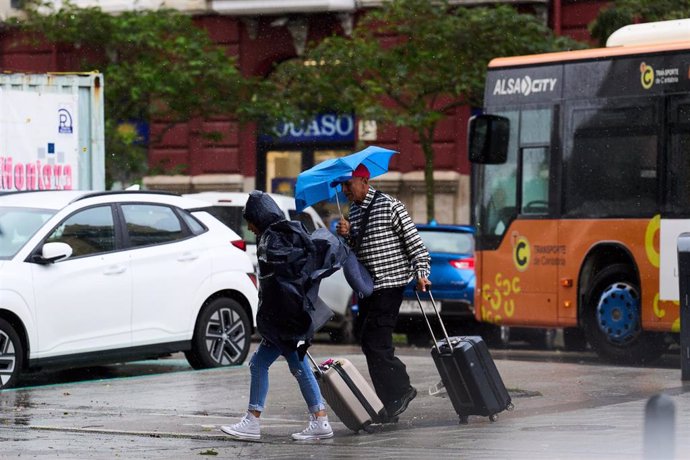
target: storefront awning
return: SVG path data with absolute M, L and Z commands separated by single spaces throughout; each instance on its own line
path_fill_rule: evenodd
M 351 12 L 355 10 L 356 5 L 354 0 L 210 0 L 210 10 L 223 14 L 232 15 L 270 15 L 296 13 L 339 12 Z
M 351 12 L 356 9 L 356 0 L 135 0 L 70 0 L 73 4 L 79 7 L 100 7 L 104 12 L 113 13 L 134 10 L 154 10 L 161 7 L 170 8 L 193 13 L 198 12 L 213 11 L 221 14 L 243 16 L 272 15 L 295 13 L 335 12 Z M 47 1 L 57 9 L 64 5 L 64 0 Z

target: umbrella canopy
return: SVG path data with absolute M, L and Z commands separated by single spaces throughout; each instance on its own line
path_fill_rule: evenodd
M 323 182 L 315 183 L 300 189 L 295 188 L 295 200 L 297 212 L 300 212 L 312 204 L 323 201 L 336 202 L 345 201 L 346 198 L 342 191 L 342 187 L 340 183 L 332 183 L 333 181 L 324 180 Z
M 338 194 L 341 193 L 341 187 L 337 181 L 347 180 L 361 163 L 369 170 L 371 178 L 379 176 L 387 172 L 391 156 L 398 152 L 375 146 L 370 146 L 360 151 L 343 157 L 326 160 L 303 172 L 298 175 L 295 188 L 296 207 L 298 212 L 309 206 L 322 201 L 331 201 L 339 198 Z

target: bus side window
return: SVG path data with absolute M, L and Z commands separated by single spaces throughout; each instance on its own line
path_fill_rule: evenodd
M 675 214 L 687 215 L 690 211 L 690 166 L 690 110 L 690 104 L 686 98 L 671 102 L 671 114 L 672 122 L 669 126 L 670 135 L 669 137 L 670 147 L 667 159 L 668 163 L 667 168 L 668 185 L 666 198 L 668 210 Z
M 690 149 L 690 126 L 683 127 L 687 132 L 674 133 L 670 136 L 671 148 L 670 150 L 668 172 L 669 179 L 668 194 L 667 200 L 669 209 L 675 213 L 686 214 L 690 211 L 690 182 L 687 177 L 690 177 Z
M 564 210 L 567 215 L 576 216 L 599 217 L 609 216 L 626 217 L 652 215 L 658 208 L 657 199 L 658 181 L 656 119 L 654 106 L 640 104 L 639 106 L 610 108 L 578 109 L 573 111 L 573 132 L 571 144 L 566 153 L 566 188 Z

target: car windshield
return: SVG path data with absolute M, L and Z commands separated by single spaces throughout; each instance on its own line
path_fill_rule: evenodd
M 472 233 L 425 230 L 420 229 L 419 233 L 428 251 L 432 252 L 472 254 L 474 249 L 474 241 Z
M 33 208 L 0 207 L 0 259 L 9 259 L 13 257 L 36 232 L 55 212 L 54 210 L 49 210 Z

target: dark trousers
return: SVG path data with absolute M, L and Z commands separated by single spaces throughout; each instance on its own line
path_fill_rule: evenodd
M 363 352 L 366 358 L 371 379 L 377 394 L 383 403 L 387 405 L 399 398 L 406 392 L 410 385 L 410 380 L 404 363 L 394 355 L 392 336 L 402 300 L 404 286 L 402 287 L 388 288 L 377 290 L 370 296 L 360 301 L 358 318 L 361 328 L 361 343 Z

